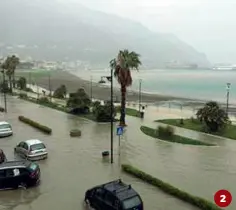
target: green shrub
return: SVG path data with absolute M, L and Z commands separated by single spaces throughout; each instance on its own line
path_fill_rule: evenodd
M 6 110 L 2 107 L 0 107 L 0 112 L 4 112 Z
M 23 116 L 19 116 L 19 120 L 27 124 L 32 126 L 33 127 L 38 129 L 45 133 L 50 134 L 52 133 L 52 129 L 39 123 L 32 120 Z
M 38 102 L 43 104 L 44 103 L 50 103 L 49 99 L 46 97 L 42 97 L 38 99 Z
M 20 93 L 19 96 L 19 98 L 24 99 L 28 98 L 27 94 L 25 93 Z
M 31 88 L 27 87 L 24 89 L 26 92 L 32 92 L 33 93 L 34 92 Z
M 192 195 L 175 187 L 171 185 L 140 170 L 132 166 L 127 164 L 123 164 L 122 166 L 122 170 L 129 174 L 142 180 L 158 188 L 166 193 L 171 195 L 182 200 L 183 201 L 191 204 L 203 210 L 221 210 L 221 209 L 211 202 L 203 198 Z
M 73 137 L 81 136 L 81 131 L 77 129 L 74 129 L 70 131 L 70 136 Z
M 158 126 L 157 131 L 158 136 L 161 137 L 172 138 L 174 135 L 174 131 L 173 127 L 169 126 Z

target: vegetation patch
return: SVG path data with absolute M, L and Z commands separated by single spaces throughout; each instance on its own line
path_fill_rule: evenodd
M 158 188 L 166 193 L 171 195 L 183 201 L 191 204 L 203 210 L 221 210 L 221 209 L 211 202 L 203 198 L 192 195 L 169 184 L 142 171 L 132 166 L 127 164 L 123 164 L 122 166 L 122 170 L 127 173 L 148 183 Z
M 180 119 L 165 119 L 163 120 L 156 120 L 156 122 L 160 122 L 166 124 L 184 128 L 187 129 L 193 130 L 198 132 L 202 132 L 209 133 L 213 135 L 214 135 L 231 139 L 236 140 L 236 126 L 231 124 L 226 125 L 224 129 L 216 132 L 209 132 L 201 122 L 197 119 L 183 119 L 183 124 L 180 124 Z
M 70 131 L 70 136 L 73 137 L 80 137 L 81 135 L 81 131 L 78 129 L 74 129 Z
M 139 111 L 135 110 L 137 109 L 130 108 L 126 108 L 125 111 L 126 115 L 132 116 L 135 117 L 139 117 L 140 119 L 140 115 Z M 119 106 L 117 107 L 116 108 L 117 112 L 120 112 L 121 107 Z
M 214 144 L 207 143 L 200 141 L 196 140 L 174 134 L 174 132 L 173 128 L 169 126 L 165 127 L 164 126 L 160 126 L 156 129 L 151 128 L 146 126 L 141 126 L 140 129 L 143 133 L 151 137 L 170 142 L 185 144 L 192 145 L 212 146 L 217 146 Z
M 0 107 L 0 112 L 5 112 L 5 109 L 2 107 Z
M 33 127 L 38 129 L 39 130 L 40 130 L 45 133 L 50 134 L 52 133 L 52 129 L 37 122 L 23 116 L 19 116 L 19 120 Z
M 211 101 L 206 103 L 203 107 L 198 110 L 196 114 L 196 120 L 195 118 L 187 119 L 174 119 L 156 120 L 156 122 L 159 122 L 171 125 L 193 130 L 200 132 L 210 133 L 210 134 L 228 138 L 236 140 L 236 126 L 231 124 L 231 122 L 229 119 L 228 114 L 224 111 L 226 110 L 222 108 L 216 103 L 218 102 Z

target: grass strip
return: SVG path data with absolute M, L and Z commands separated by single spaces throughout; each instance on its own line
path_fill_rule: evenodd
M 163 120 L 157 120 L 154 122 L 160 122 L 166 124 L 175 126 L 200 132 L 204 132 L 205 133 L 204 127 L 202 123 L 199 120 L 195 119 L 183 119 L 183 124 L 180 123 L 180 119 L 165 119 Z M 229 138 L 229 139 L 236 140 L 236 126 L 231 124 L 229 125 L 227 125 L 225 129 L 219 132 L 210 133 L 210 134 L 222 137 Z
M 213 203 L 203 198 L 192 195 L 169 184 L 144 172 L 140 170 L 139 169 L 127 164 L 122 164 L 122 170 L 127 173 L 135 177 L 140 179 L 145 182 L 159 188 L 160 190 L 181 200 L 199 208 L 202 210 L 222 210 Z
M 169 136 L 163 136 L 159 135 L 157 130 L 146 126 L 141 126 L 140 129 L 143 133 L 151 137 L 160 139 L 161 140 L 176 143 L 186 144 L 191 145 L 213 146 L 217 146 L 214 144 L 212 144 L 196 140 L 181 136 L 173 134 L 174 135 L 167 137 Z

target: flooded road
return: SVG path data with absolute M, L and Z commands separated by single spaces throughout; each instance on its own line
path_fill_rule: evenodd
M 101 151 L 110 149 L 110 142 L 109 125 L 103 124 L 99 124 L 85 120 L 54 110 L 14 98 L 9 98 L 7 115 L 1 114 L 1 118 L 11 123 L 13 128 L 14 134 L 12 137 L 0 139 L 0 146 L 6 154 L 8 159 L 14 159 L 13 148 L 18 142 L 32 138 L 37 138 L 45 142 L 48 148 L 49 156 L 47 160 L 39 161 L 42 175 L 42 181 L 39 187 L 26 190 L 4 191 L 0 192 L 0 210 L 39 210 L 43 209 L 72 210 L 82 210 L 86 209 L 82 203 L 85 191 L 92 186 L 112 180 L 120 177 L 126 182 L 131 184 L 141 195 L 144 201 L 145 210 L 195 210 L 196 208 L 170 196 L 163 193 L 155 188 L 125 174 L 119 172 L 117 149 L 118 142 L 115 136 L 115 164 L 112 165 L 102 160 L 101 155 Z M 166 153 L 166 157 L 174 158 L 175 154 L 175 147 L 161 143 L 147 139 L 140 133 L 142 141 L 138 138 L 129 138 L 130 130 L 127 130 L 127 134 L 122 141 L 122 147 L 121 151 L 122 157 L 121 161 L 125 163 L 130 162 L 136 166 L 141 166 L 141 170 L 147 168 L 159 177 L 166 171 L 168 166 L 163 167 L 164 163 L 167 159 L 164 158 L 165 148 L 171 153 Z M 18 121 L 18 115 L 23 115 L 48 126 L 52 128 L 53 132 L 51 136 L 42 133 L 27 125 Z M 83 132 L 81 138 L 70 138 L 69 131 L 74 128 L 80 128 Z M 132 118 L 129 119 L 130 128 L 135 125 Z M 163 159 L 158 159 L 157 154 L 161 155 Z M 183 170 L 180 168 L 172 163 L 179 170 Z M 175 177 L 174 173 L 168 175 Z M 185 179 L 185 175 L 181 178 Z

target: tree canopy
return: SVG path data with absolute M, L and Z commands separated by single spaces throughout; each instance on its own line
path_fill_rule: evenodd
M 27 86 L 27 81 L 25 77 L 20 77 L 17 81 L 17 87 L 22 90 L 25 90 Z
M 66 98 L 67 90 L 66 86 L 64 85 L 62 85 L 56 89 L 53 94 L 53 97 L 62 99 Z
M 71 109 L 80 109 L 81 111 L 85 109 L 87 110 L 89 107 L 91 103 L 91 99 L 90 98 L 83 88 L 79 88 L 75 93 L 70 93 L 69 95 L 69 99 L 67 101 L 67 107 Z
M 202 122 L 204 122 L 211 133 L 212 132 L 216 132 L 225 127 L 230 121 L 228 117 L 228 115 L 225 111 L 225 110 L 220 107 L 217 102 L 212 101 L 205 103 L 204 107 L 199 109 L 196 114 L 198 119 Z
M 107 101 L 103 104 L 105 105 L 100 105 L 102 104 L 98 101 L 95 101 L 93 104 L 93 113 L 95 117 L 98 122 L 110 122 L 111 120 L 111 102 L 109 101 Z M 114 113 L 113 114 L 113 120 L 116 114 L 114 105 L 113 106 Z

